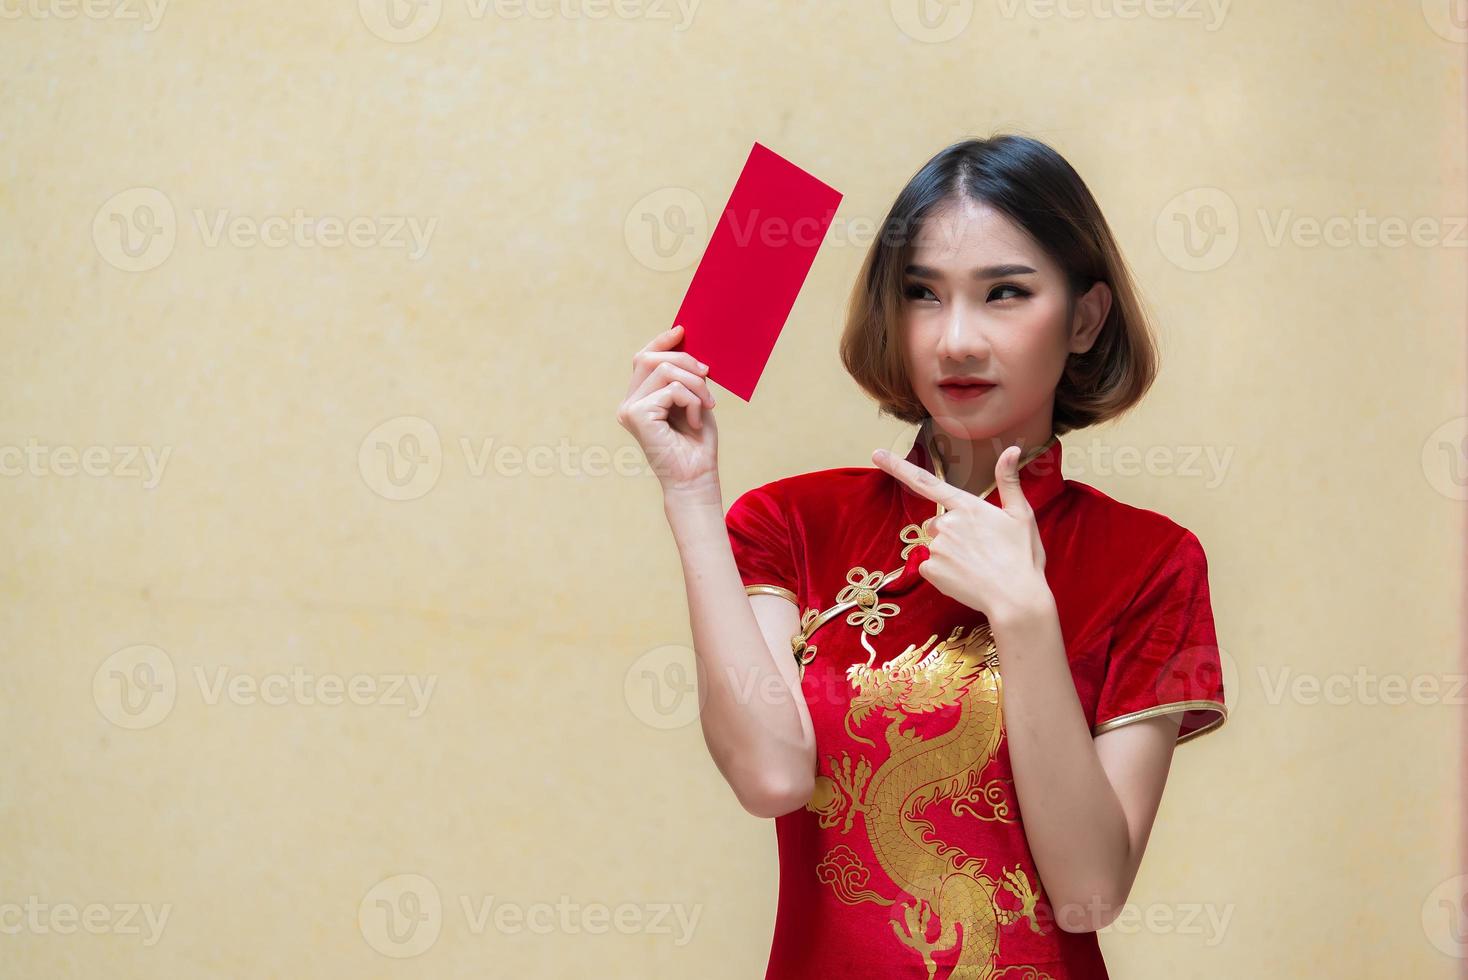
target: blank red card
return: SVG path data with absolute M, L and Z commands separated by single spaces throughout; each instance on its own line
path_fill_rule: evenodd
M 684 325 L 684 338 L 679 348 L 709 365 L 709 377 L 743 399 L 749 401 L 843 195 L 758 142 L 755 142 L 691 281 L 674 323 Z

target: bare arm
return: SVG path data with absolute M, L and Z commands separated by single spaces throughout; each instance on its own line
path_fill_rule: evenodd
M 1095 931 L 1111 923 L 1121 911 L 1135 879 L 1162 796 L 1181 719 L 1177 713 L 1135 722 L 1092 737 L 1071 677 L 1053 597 L 1048 593 L 991 623 L 1000 657 L 1009 751 L 1027 839 L 1060 928 L 1070 932 Z
M 720 496 L 703 492 L 665 494 L 664 509 L 681 557 L 696 661 L 702 732 L 714 762 L 748 813 L 771 818 L 798 808 L 810 798 L 815 774 L 814 732 L 790 647 L 790 637 L 799 631 L 798 609 L 786 598 L 770 595 L 746 595 L 730 546 Z
M 702 731 L 713 759 L 746 811 L 772 818 L 806 803 L 814 785 L 815 754 L 814 735 L 789 642 L 799 626 L 795 605 L 782 597 L 746 594 L 734 557 L 724 514 L 717 466 L 717 426 L 712 409 L 716 403 L 708 384 L 708 366 L 677 347 L 683 340 L 679 325 L 656 336 L 633 356 L 629 388 L 617 411 L 617 422 L 635 436 L 662 487 L 665 513 L 682 561 L 695 654 Z

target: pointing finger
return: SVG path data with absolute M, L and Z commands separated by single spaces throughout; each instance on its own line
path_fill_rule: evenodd
M 971 494 L 940 479 L 935 475 L 905 459 L 901 459 L 884 449 L 874 451 L 873 460 L 876 465 L 924 498 L 943 505 L 947 509 L 951 510 L 961 505 Z

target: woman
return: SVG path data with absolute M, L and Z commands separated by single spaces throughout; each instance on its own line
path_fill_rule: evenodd
M 1120 251 L 1084 182 L 1054 149 L 1027 137 L 1003 136 L 951 145 L 929 161 L 900 193 L 862 267 L 840 346 L 844 366 L 886 413 L 920 426 L 905 460 L 877 450 L 873 467 L 840 467 L 783 478 L 743 493 L 723 516 L 707 368 L 677 348 L 677 326 L 635 356 L 633 382 L 618 415 L 653 462 L 684 569 L 698 671 L 702 729 L 715 762 L 748 812 L 776 819 L 781 885 L 767 978 L 1106 978 L 1095 932 L 1120 913 L 1142 859 L 1176 744 L 1218 728 L 1227 718 L 1203 550 L 1194 534 L 1161 514 L 1122 503 L 1061 473 L 1061 434 L 1113 418 L 1138 402 L 1156 375 L 1156 351 Z

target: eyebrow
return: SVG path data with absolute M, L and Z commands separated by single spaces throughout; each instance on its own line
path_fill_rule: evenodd
M 971 276 L 977 279 L 988 279 L 1019 275 L 1037 273 L 1035 269 L 1025 265 L 1011 263 L 972 269 Z M 937 270 L 926 266 L 910 264 L 905 268 L 905 274 L 916 278 L 935 279 L 942 278 L 942 274 Z

